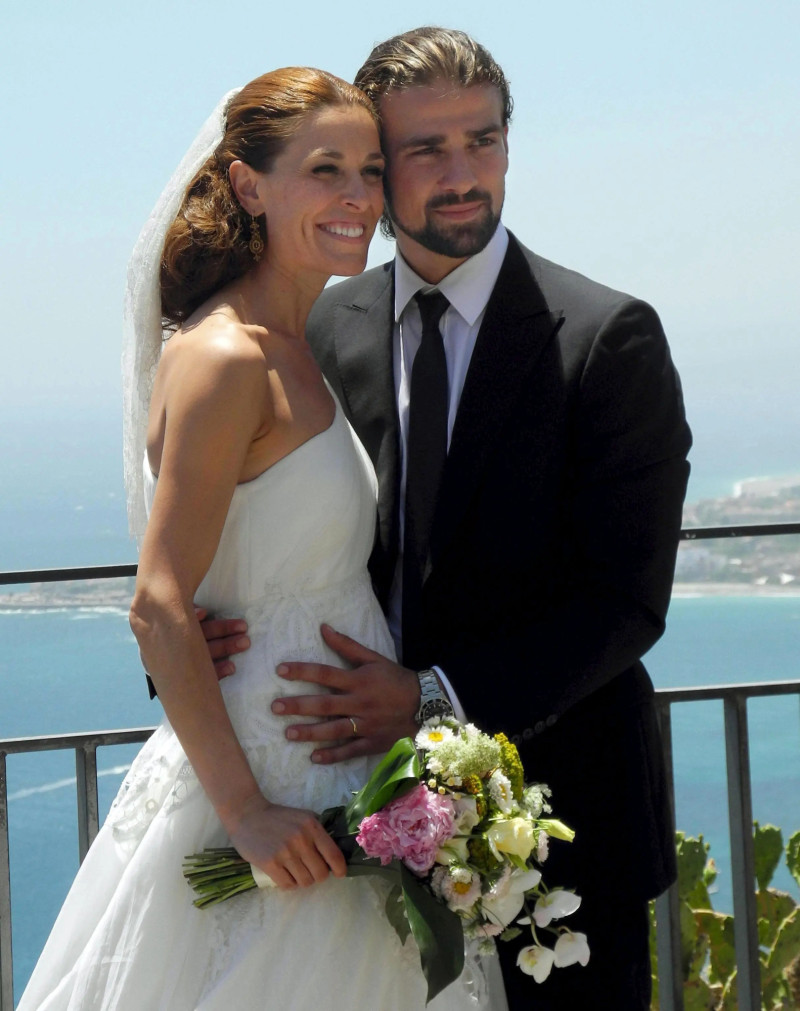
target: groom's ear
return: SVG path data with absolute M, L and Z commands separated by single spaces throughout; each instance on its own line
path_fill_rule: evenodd
M 234 160 L 229 167 L 229 179 L 235 196 L 246 212 L 252 215 L 258 216 L 264 212 L 263 202 L 258 191 L 259 173 L 246 163 L 240 160 Z

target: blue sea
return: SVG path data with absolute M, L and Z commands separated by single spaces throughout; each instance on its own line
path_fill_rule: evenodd
M 67 424 L 43 411 L 28 427 L 5 420 L 0 404 L 0 472 L 6 477 L 0 502 L 0 570 L 135 561 L 135 551 L 125 532 L 118 425 L 98 423 L 96 412 L 74 413 Z M 160 717 L 158 702 L 149 702 L 125 609 L 94 608 L 29 611 L 0 610 L 0 738 L 154 725 Z M 645 659 L 657 687 L 667 687 L 800 678 L 800 597 L 700 597 L 673 599 L 667 634 Z M 74 762 L 69 752 L 8 758 L 15 991 L 20 995 L 77 868 L 77 847 Z M 731 911 L 722 706 L 717 702 L 673 707 L 677 826 L 691 835 L 703 834 L 720 871 L 715 907 Z M 787 836 L 800 828 L 800 705 L 796 697 L 752 700 L 749 707 L 754 813 L 759 822 L 778 824 Z M 112 748 L 98 753 L 101 814 L 106 812 L 136 748 Z M 739 468 L 731 459 L 716 475 L 696 471 L 693 498 L 729 493 L 731 479 L 765 471 Z M 797 473 L 795 457 L 791 450 L 769 470 Z M 797 888 L 783 867 L 773 883 L 797 895 Z

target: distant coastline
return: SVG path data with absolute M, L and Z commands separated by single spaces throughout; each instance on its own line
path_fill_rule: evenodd
M 132 601 L 135 580 L 132 576 L 99 580 L 52 582 L 22 584 L 18 589 L 5 588 L 6 592 L 0 593 L 0 611 L 50 610 L 111 608 L 128 610 Z
M 721 597 L 725 596 L 746 597 L 800 597 L 800 586 L 792 586 L 766 585 L 762 586 L 746 583 L 722 582 L 718 583 L 704 582 L 674 582 L 672 589 L 672 598 L 689 598 L 703 596 Z
M 731 538 L 681 542 L 679 549 L 673 591 L 673 597 L 718 596 L 747 596 L 770 597 L 800 596 L 800 535 Z M 736 482 L 731 495 L 701 500 L 685 505 L 683 517 L 683 527 L 728 526 L 800 521 L 800 478 L 799 474 L 780 478 L 748 478 Z M 14 587 L 2 587 L 0 594 L 0 612 L 19 611 L 108 608 L 129 610 L 135 583 L 133 576 L 100 580 L 31 583 Z
M 758 537 L 719 538 L 699 541 L 685 541 L 680 544 L 676 568 L 674 594 L 755 595 L 763 596 L 796 595 L 800 592 L 800 535 L 767 535 Z M 699 501 L 685 505 L 683 516 L 683 528 L 752 525 L 800 521 L 800 474 L 778 478 L 749 478 L 736 483 L 732 495 Z

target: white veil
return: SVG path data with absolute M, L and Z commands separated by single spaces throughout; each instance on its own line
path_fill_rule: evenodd
M 122 364 L 123 406 L 123 458 L 129 528 L 132 535 L 141 540 L 146 524 L 143 475 L 147 420 L 153 383 L 160 356 L 163 338 L 159 276 L 164 241 L 167 230 L 178 212 L 187 187 L 223 137 L 228 104 L 241 88 L 226 93 L 206 121 L 164 189 L 138 238 L 129 261 L 124 308 Z

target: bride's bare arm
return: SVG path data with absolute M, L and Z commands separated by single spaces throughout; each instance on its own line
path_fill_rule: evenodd
M 169 719 L 199 779 L 234 844 L 246 859 L 260 867 L 282 888 L 305 885 L 345 871 L 344 858 L 312 813 L 270 804 L 261 793 L 227 715 L 215 671 L 193 605 L 193 597 L 214 556 L 235 487 L 242 474 L 253 439 L 269 426 L 269 386 L 262 356 L 244 340 L 213 338 L 194 332 L 192 342 L 178 342 L 166 351 L 153 397 L 165 418 L 160 459 L 152 462 L 160 475 L 141 554 L 130 621 L 145 663 Z

